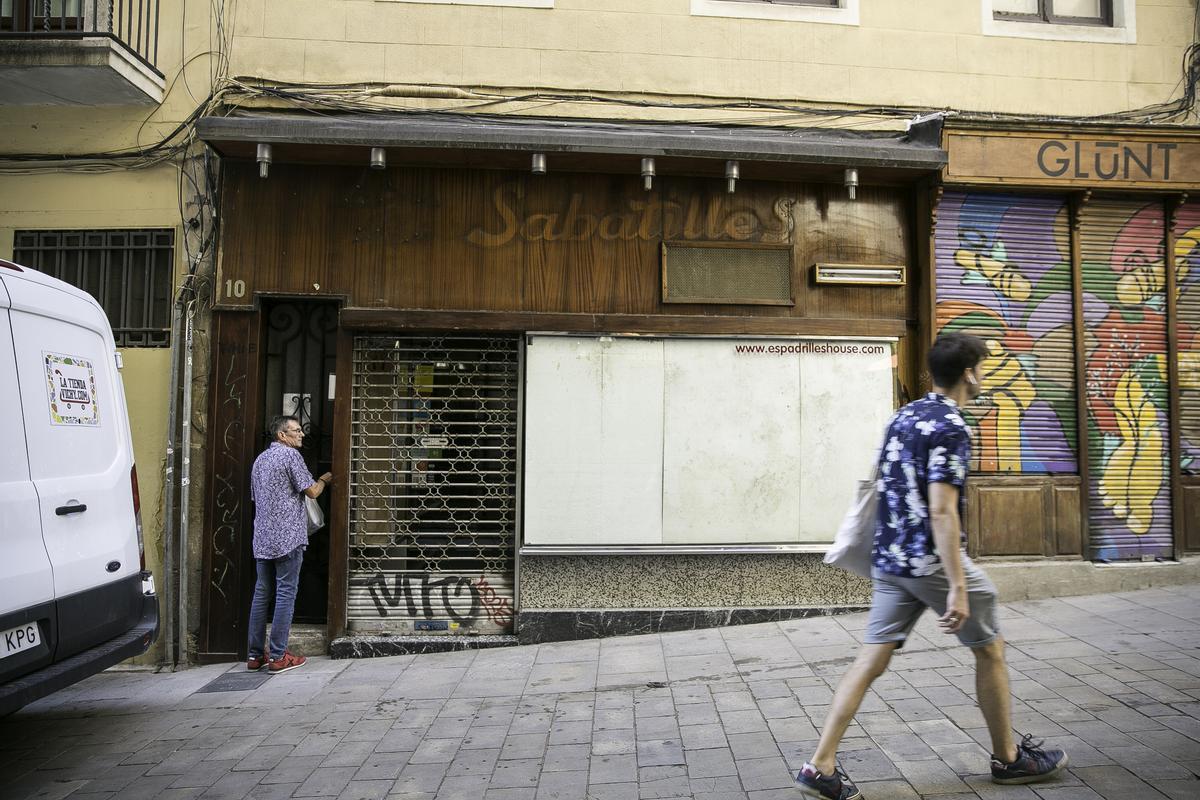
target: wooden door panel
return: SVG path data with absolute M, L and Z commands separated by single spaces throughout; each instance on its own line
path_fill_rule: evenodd
M 1080 492 L 1077 486 L 1053 486 L 1051 490 L 1053 499 L 1055 536 L 1054 541 L 1057 555 L 1082 555 L 1082 549 Z
M 981 543 L 981 555 L 1042 555 L 1046 538 L 1046 529 L 1048 518 L 1043 486 L 981 487 L 978 492 L 979 516 L 979 535 Z

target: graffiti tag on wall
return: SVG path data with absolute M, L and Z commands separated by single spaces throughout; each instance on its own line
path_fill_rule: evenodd
M 380 571 L 367 580 L 366 585 L 379 616 L 386 617 L 394 613 L 426 619 L 445 617 L 460 623 L 479 621 L 481 616 L 501 626 L 512 625 L 513 609 L 510 598 L 500 596 L 482 575 L 475 579 L 463 576 L 441 576 L 428 574 L 384 573 Z
M 494 588 L 489 585 L 482 575 L 475 586 L 479 593 L 482 604 L 489 619 L 498 625 L 505 626 L 511 625 L 513 618 L 513 609 L 510 600 L 499 595 Z

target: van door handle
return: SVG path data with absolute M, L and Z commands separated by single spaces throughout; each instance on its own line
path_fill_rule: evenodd
M 69 514 L 86 512 L 87 508 L 86 504 L 81 504 L 74 500 L 72 503 L 57 507 L 55 510 L 56 515 L 60 516 L 64 516 Z

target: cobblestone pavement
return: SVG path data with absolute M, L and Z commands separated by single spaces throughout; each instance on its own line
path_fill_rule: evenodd
M 302 669 L 268 678 L 255 690 L 197 693 L 210 681 L 243 665 L 208 666 L 171 674 L 105 672 L 0 721 L 0 796 L 6 799 L 186 798 L 453 798 L 490 799 L 797 798 L 790 776 L 811 752 L 837 679 L 847 666 L 865 622 L 864 614 L 729 628 L 458 653 L 351 661 L 313 660 Z M 1000 787 L 987 779 L 988 742 L 983 720 L 973 701 L 972 655 L 935 630 L 930 613 L 869 695 L 843 746 L 842 763 L 870 800 L 929 797 L 951 800 L 1200 799 L 1200 585 L 1164 590 L 1005 604 L 1001 623 L 1010 643 L 1015 727 L 1068 750 L 1073 767 L 1057 781 L 1035 787 Z

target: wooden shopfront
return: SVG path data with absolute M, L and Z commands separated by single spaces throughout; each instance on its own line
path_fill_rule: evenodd
M 966 330 L 984 337 L 990 345 L 982 402 L 967 412 L 978 436 L 968 526 L 973 551 L 981 555 L 1079 557 L 1107 562 L 1174 559 L 1186 551 L 1200 549 L 1200 202 L 1200 140 L 1193 130 L 1116 128 L 1000 130 L 963 124 L 943 134 L 949 161 L 931 204 L 930 250 L 933 254 L 933 331 Z
M 874 439 L 885 414 L 918 391 L 922 281 L 917 271 L 918 181 L 941 165 L 941 150 L 922 145 L 923 161 L 903 162 L 882 138 L 851 155 L 742 157 L 738 179 L 729 186 L 725 153 L 659 156 L 649 182 L 639 153 L 551 152 L 547 174 L 531 174 L 528 150 L 392 147 L 386 169 L 370 169 L 361 143 L 277 139 L 267 178 L 253 161 L 255 132 L 208 129 L 207 139 L 223 154 L 222 236 L 212 332 L 203 653 L 239 652 L 252 577 L 248 551 L 253 514 L 246 492 L 249 466 L 263 445 L 262 423 L 281 409 L 306 408 L 327 439 L 313 463 L 338 475 L 330 496 L 324 617 L 330 637 L 511 634 L 522 610 L 522 568 L 545 554 L 644 552 L 669 561 L 674 550 L 719 558 L 721 552 L 807 553 L 817 562 L 828 521 L 811 522 L 802 504 L 840 504 L 871 455 L 868 443 L 846 468 L 831 453 L 824 421 L 804 422 L 801 405 L 838 420 L 847 441 Z M 773 458 L 779 462 L 772 508 L 718 521 L 702 507 L 711 489 L 758 476 Z M 693 475 L 704 464 L 709 471 L 678 489 L 664 488 L 662 474 Z M 291 373 L 270 359 L 290 352 L 309 366 Z M 855 409 L 864 404 L 881 420 L 855 426 Z M 848 164 L 860 170 L 854 200 L 845 183 Z M 788 444 L 803 433 L 812 448 L 807 458 Z M 816 281 L 817 264 L 848 281 Z M 746 491 L 730 502 L 758 509 Z M 845 471 L 835 490 L 821 486 Z M 722 428 L 742 431 L 722 441 Z

